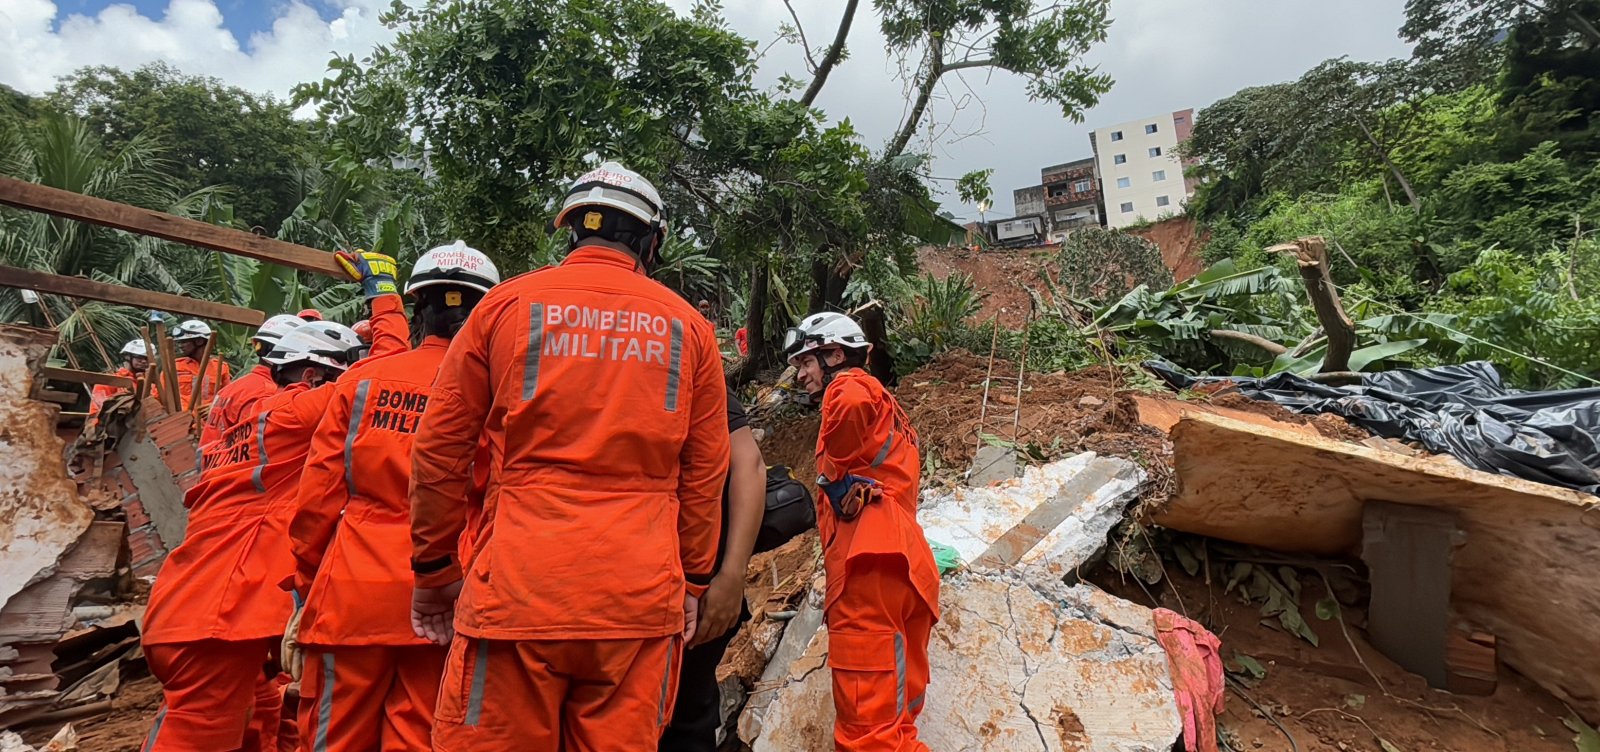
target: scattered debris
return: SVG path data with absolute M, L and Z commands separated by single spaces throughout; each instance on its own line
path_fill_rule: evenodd
M 1478 471 L 1435 457 L 1416 457 L 1211 415 L 1195 415 L 1183 418 L 1172 433 L 1180 491 L 1154 518 L 1167 528 L 1284 551 L 1328 555 L 1354 554 L 1361 545 L 1363 511 L 1368 500 L 1387 500 L 1456 512 L 1467 540 L 1454 552 L 1452 609 L 1472 629 L 1497 636 L 1499 657 L 1589 718 L 1600 717 L 1600 652 L 1575 647 L 1594 644 L 1592 625 L 1600 620 L 1600 581 L 1590 575 L 1600 545 L 1600 531 L 1592 523 L 1600 498 L 1557 487 Z

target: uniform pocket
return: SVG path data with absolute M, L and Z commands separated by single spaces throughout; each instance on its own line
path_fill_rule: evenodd
M 481 666 L 481 654 L 488 643 L 458 635 L 451 644 L 434 714 L 437 720 L 453 724 L 460 724 L 466 721 L 470 707 L 481 702 L 481 693 L 474 704 L 473 690 L 474 678 L 487 667 Z M 477 684 L 481 692 L 481 679 Z
M 905 641 L 902 634 L 895 632 L 873 632 L 842 630 L 829 633 L 829 661 L 838 720 L 845 725 L 874 725 L 890 722 L 905 712 L 906 696 Z

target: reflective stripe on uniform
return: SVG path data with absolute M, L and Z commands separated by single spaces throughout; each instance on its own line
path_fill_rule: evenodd
M 328 746 L 328 728 L 331 721 L 333 706 L 333 696 L 335 681 L 335 656 L 331 653 L 322 653 L 321 657 L 323 665 L 322 685 L 319 689 L 317 726 L 313 746 L 313 752 L 327 752 Z
M 167 706 L 163 704 L 154 721 L 153 726 L 147 737 L 143 750 L 147 752 L 153 749 L 168 710 Z
M 892 429 L 870 466 L 874 468 L 881 466 L 886 460 L 894 442 L 894 433 Z
M 343 456 L 344 460 L 344 472 L 348 495 L 353 498 L 357 495 L 356 484 L 354 478 L 354 467 L 353 446 L 356 439 L 363 419 L 371 384 L 371 380 L 362 380 L 356 390 L 346 433 Z
M 668 378 L 666 387 L 665 410 L 669 412 L 675 412 L 677 408 L 682 366 L 683 334 L 683 322 L 679 319 L 672 319 L 671 326 L 670 355 Z
M 896 632 L 894 640 L 894 653 L 896 669 L 896 716 L 903 715 L 906 709 L 906 670 L 905 639 L 902 633 Z
M 265 438 L 265 430 L 270 411 L 263 411 L 257 421 L 257 448 L 259 456 L 259 463 L 252 473 L 252 482 L 257 492 L 265 493 L 266 489 L 263 479 L 263 473 L 268 461 Z
M 668 709 L 667 705 L 669 692 L 671 686 L 670 682 L 673 676 L 673 657 L 678 651 L 675 637 L 674 643 L 667 653 L 667 664 L 663 676 L 658 704 L 658 713 L 657 726 L 660 727 L 665 725 L 667 719 Z
M 489 640 L 479 640 L 477 648 L 464 723 L 467 726 L 478 726 L 481 715 L 486 680 Z
M 530 325 L 523 379 L 523 400 L 531 400 L 536 393 L 539 375 L 544 327 L 544 303 L 531 303 L 530 308 Z

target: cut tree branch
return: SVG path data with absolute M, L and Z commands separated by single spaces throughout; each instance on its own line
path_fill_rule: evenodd
M 1288 351 L 1285 346 L 1262 337 L 1234 330 L 1220 329 L 1213 329 L 1208 332 L 1212 338 L 1230 340 L 1249 344 L 1259 348 L 1275 357 L 1283 354 Z
M 1349 371 L 1349 357 L 1355 348 L 1356 336 L 1354 324 L 1345 312 L 1330 274 L 1325 239 L 1320 236 L 1311 236 L 1267 248 L 1268 253 L 1286 253 L 1294 257 L 1318 319 L 1327 336 L 1328 348 L 1320 372 L 1325 373 Z
M 970 59 L 944 65 L 941 70 L 945 73 L 974 68 L 988 67 L 992 67 L 996 65 L 996 61 L 991 58 L 984 58 L 982 59 Z
M 815 75 L 800 99 L 800 103 L 808 107 L 812 105 L 832 70 L 843 57 L 847 40 L 859 2 L 859 0 L 849 0 L 832 44 L 821 62 L 816 66 Z

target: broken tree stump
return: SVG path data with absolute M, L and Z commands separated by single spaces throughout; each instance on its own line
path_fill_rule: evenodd
M 1356 336 L 1354 324 L 1345 312 L 1330 274 L 1325 239 L 1319 235 L 1300 238 L 1291 243 L 1280 244 L 1265 249 L 1270 253 L 1287 253 L 1295 258 L 1318 320 L 1327 336 L 1328 348 L 1320 371 L 1324 373 L 1349 371 L 1349 357 L 1355 348 Z

